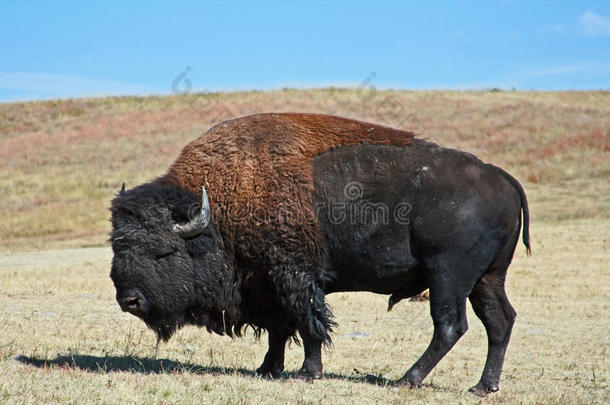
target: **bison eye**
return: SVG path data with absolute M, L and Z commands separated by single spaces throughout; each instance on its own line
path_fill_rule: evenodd
M 176 251 L 176 249 L 171 247 L 167 247 L 167 248 L 162 249 L 155 253 L 155 260 L 159 260 L 159 259 L 167 257 L 175 253 Z

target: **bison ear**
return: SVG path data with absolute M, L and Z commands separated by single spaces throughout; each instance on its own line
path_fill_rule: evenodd
M 125 191 L 125 182 L 123 182 L 121 189 L 119 193 L 119 196 L 124 196 L 126 192 Z
M 204 186 L 202 186 L 202 196 L 201 209 L 188 223 L 181 225 L 176 223 L 172 228 L 174 232 L 178 233 L 183 238 L 187 238 L 196 236 L 202 233 L 209 223 L 211 219 L 211 215 L 209 202 L 206 190 Z

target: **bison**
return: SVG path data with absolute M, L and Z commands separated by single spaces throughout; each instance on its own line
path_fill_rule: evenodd
M 306 356 L 298 375 L 303 378 L 322 377 L 321 346 L 330 342 L 335 323 L 325 297 L 332 292 L 365 291 L 390 295 L 388 308 L 429 288 L 430 308 L 435 330 L 427 350 L 396 384 L 416 388 L 467 330 L 466 298 L 488 331 L 488 355 L 480 381 L 470 390 L 479 395 L 497 391 L 505 353 L 516 314 L 505 293 L 505 278 L 517 244 L 523 217 L 523 242 L 529 254 L 528 208 L 526 196 L 519 182 L 503 170 L 467 153 L 442 147 L 407 132 L 365 122 L 320 114 L 272 113 L 242 117 L 217 124 L 186 147 L 164 176 L 126 191 L 124 187 L 111 203 L 111 240 L 113 255 L 111 274 L 120 308 L 140 318 L 165 342 L 182 325 L 196 325 L 222 335 L 239 336 L 247 325 L 268 333 L 268 350 L 257 374 L 276 377 L 283 371 L 285 343 L 300 336 Z

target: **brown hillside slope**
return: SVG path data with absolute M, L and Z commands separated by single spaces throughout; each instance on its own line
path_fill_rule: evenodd
M 323 89 L 319 90 L 293 90 L 156 97 L 130 97 L 0 104 L 0 249 L 7 250 L 47 247 L 73 247 L 105 244 L 109 228 L 107 207 L 123 181 L 130 187 L 165 173 L 184 146 L 200 136 L 214 124 L 227 119 L 253 113 L 290 111 L 329 113 L 416 132 L 445 146 L 466 150 L 509 171 L 523 183 L 531 201 L 532 221 L 558 221 L 576 218 L 607 217 L 610 200 L 610 92 L 432 92 L 378 91 L 365 94 L 358 90 Z

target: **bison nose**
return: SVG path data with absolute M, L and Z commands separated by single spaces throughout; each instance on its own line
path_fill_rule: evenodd
M 149 305 L 148 301 L 140 291 L 132 289 L 122 291 L 117 294 L 117 301 L 124 312 L 128 312 L 133 314 L 137 316 L 142 316 L 147 314 L 149 310 Z

